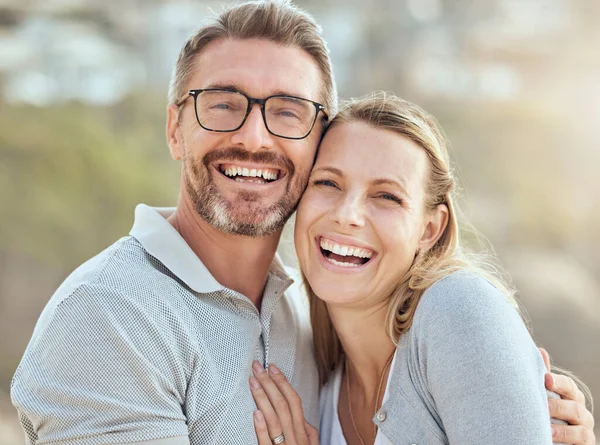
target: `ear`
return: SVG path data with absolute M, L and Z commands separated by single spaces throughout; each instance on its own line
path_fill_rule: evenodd
M 184 146 L 181 134 L 181 130 L 179 124 L 179 114 L 180 108 L 176 105 L 172 104 L 167 107 L 167 119 L 166 130 L 167 142 L 173 159 L 180 160 L 183 158 L 184 150 Z
M 447 226 L 449 218 L 449 212 L 448 207 L 444 204 L 438 204 L 434 210 L 429 212 L 425 217 L 425 223 L 420 241 L 419 242 L 419 249 L 422 251 L 426 251 L 432 248 L 442 235 Z

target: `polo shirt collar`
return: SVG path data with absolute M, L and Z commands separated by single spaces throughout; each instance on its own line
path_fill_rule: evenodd
M 176 208 L 155 208 L 142 204 L 137 204 L 135 211 L 135 221 L 129 234 L 138 241 L 148 253 L 165 265 L 168 269 L 194 291 L 200 293 L 208 293 L 220 291 L 226 289 L 212 275 L 176 229 L 167 221 L 166 216 L 174 212 Z M 293 281 L 286 272 L 278 255 L 276 255 L 270 269 L 270 273 L 285 283 L 284 287 L 288 287 Z

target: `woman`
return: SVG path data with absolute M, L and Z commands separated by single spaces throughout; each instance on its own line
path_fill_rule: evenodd
M 364 445 L 369 444 L 548 444 L 552 442 L 544 380 L 544 363 L 518 312 L 513 290 L 480 259 L 476 264 L 461 249 L 446 142 L 434 120 L 421 109 L 394 96 L 379 94 L 348 104 L 331 123 L 324 138 L 296 219 L 295 245 L 309 295 L 315 350 L 322 384 L 320 438 L 322 444 Z M 259 371 L 250 384 L 259 409 L 254 418 L 260 444 L 283 443 L 283 436 L 273 432 L 284 431 L 286 443 L 314 443 L 315 429 L 304 424 L 300 401 L 291 386 L 283 384 L 277 367 L 269 367 L 274 382 Z

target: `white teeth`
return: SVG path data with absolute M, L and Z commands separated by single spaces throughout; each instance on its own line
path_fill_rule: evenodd
M 244 177 L 242 176 L 238 176 L 233 179 L 237 182 L 252 183 L 263 183 L 265 182 L 261 179 L 255 180 L 257 179 L 244 179 Z
M 373 253 L 371 250 L 356 247 L 340 245 L 329 240 L 321 238 L 320 243 L 320 247 L 335 254 L 343 256 L 352 256 L 362 258 L 371 258 Z
M 334 259 L 330 258 L 326 258 L 327 260 L 336 265 L 344 267 L 357 267 L 361 265 L 359 264 L 350 263 L 344 262 L 340 262 Z
M 250 177 L 255 177 L 262 178 L 266 180 L 274 180 L 278 179 L 278 173 L 270 171 L 261 169 L 251 169 L 233 166 L 234 167 L 229 167 L 223 170 L 224 174 L 231 177 L 239 176 Z

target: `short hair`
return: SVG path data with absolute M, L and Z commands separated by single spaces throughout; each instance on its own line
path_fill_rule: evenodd
M 247 2 L 227 8 L 209 24 L 200 28 L 196 33 L 189 38 L 181 50 L 173 72 L 169 88 L 168 98 L 169 104 L 176 104 L 187 92 L 186 88 L 192 75 L 197 57 L 207 45 L 214 41 L 229 39 L 261 39 L 274 42 L 278 44 L 296 47 L 308 53 L 316 63 L 320 71 L 322 84 L 320 91 L 320 100 L 325 107 L 329 116 L 335 115 L 337 106 L 337 93 L 328 48 L 322 36 L 322 29 L 309 14 L 293 5 L 289 0 L 266 0 Z

